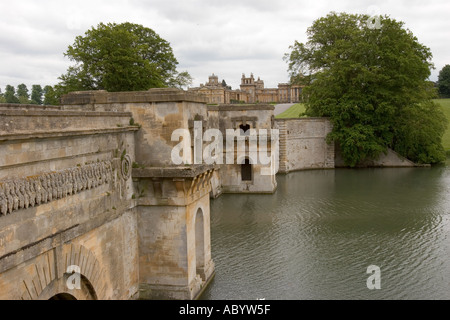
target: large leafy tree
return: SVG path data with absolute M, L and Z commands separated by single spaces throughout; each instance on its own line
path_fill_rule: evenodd
M 374 28 L 370 17 L 366 15 L 341 13 L 332 13 L 315 21 L 307 31 L 308 41 L 304 43 L 295 42 L 285 59 L 288 63 L 292 79 L 307 79 L 307 87 L 304 92 L 308 100 L 306 104 L 306 114 L 310 116 L 329 117 L 334 125 L 333 131 L 328 137 L 329 142 L 335 141 L 339 145 L 344 159 L 347 165 L 354 166 L 369 158 L 376 158 L 390 147 L 413 161 L 423 163 L 436 163 L 445 160 L 445 153 L 441 141 L 447 124 L 446 119 L 440 108 L 431 100 L 435 95 L 435 91 L 427 80 L 430 75 L 432 53 L 428 48 L 421 44 L 411 31 L 404 28 L 404 24 L 385 16 L 380 16 L 378 26 Z
M 438 86 L 439 92 L 442 97 L 450 98 L 450 65 L 447 65 L 443 67 L 439 73 L 438 80 Z
M 69 47 L 65 55 L 77 64 L 70 66 L 66 74 L 60 77 L 61 81 L 56 88 L 56 92 L 63 92 L 87 90 L 128 91 L 147 90 L 151 88 L 171 86 L 181 87 L 189 84 L 192 80 L 187 72 L 178 73 L 176 69 L 178 62 L 175 57 L 169 42 L 163 39 L 151 29 L 138 24 L 126 23 L 119 24 L 111 23 L 105 24 L 101 23 L 96 27 L 87 31 L 84 36 L 78 36 L 73 45 Z

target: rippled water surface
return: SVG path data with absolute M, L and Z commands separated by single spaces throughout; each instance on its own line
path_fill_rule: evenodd
M 202 299 L 245 299 L 254 300 L 260 298 L 280 300 L 329 299 L 450 299 L 450 166 L 437 168 L 336 170 L 298 172 L 278 176 L 278 191 L 272 195 L 224 195 L 211 203 L 211 223 L 212 253 L 216 266 L 216 277 L 203 295 Z M 369 265 L 379 266 L 381 270 L 381 290 L 368 290 L 366 283 L 370 275 L 366 273 Z

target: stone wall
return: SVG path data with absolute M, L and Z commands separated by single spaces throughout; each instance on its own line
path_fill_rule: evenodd
M 264 131 L 268 136 L 268 143 L 263 146 L 258 142 L 258 150 L 265 150 L 269 157 L 272 153 L 271 136 L 271 130 L 274 126 L 274 107 L 270 105 L 230 105 L 208 106 L 208 128 L 216 128 L 220 130 L 225 142 L 227 130 L 240 130 L 242 125 L 251 130 L 255 130 L 258 135 Z M 270 166 L 262 165 L 259 160 L 255 160 L 256 163 L 251 163 L 251 178 L 247 181 L 242 178 L 242 165 L 246 159 L 249 160 L 248 156 L 241 157 L 238 152 L 238 143 L 235 141 L 235 152 L 233 164 L 228 163 L 226 158 L 222 159 L 224 164 L 220 166 L 219 174 L 221 183 L 220 193 L 272 193 L 276 190 L 277 184 L 275 175 L 276 171 L 272 170 L 273 174 L 267 174 L 267 170 Z M 246 150 L 249 151 L 249 137 L 245 137 L 245 142 Z M 275 156 L 270 164 L 275 165 Z M 227 145 L 224 142 L 224 152 Z
M 123 112 L 95 112 L 65 111 L 60 107 L 35 107 L 0 105 L 0 215 L 0 299 L 49 299 L 55 295 L 64 293 L 79 299 L 130 299 L 138 294 L 138 263 L 131 263 L 138 259 L 137 232 L 137 220 L 131 175 L 131 166 L 134 159 L 135 140 L 134 135 L 138 128 L 130 125 L 131 113 Z M 71 273 L 67 270 L 71 266 L 79 267 L 82 280 L 80 289 L 70 290 L 66 284 Z
M 64 108 L 72 110 L 89 110 L 96 111 L 101 110 L 132 113 L 132 123 L 139 125 L 140 129 L 136 136 L 136 143 L 140 146 L 136 151 L 136 162 L 142 167 L 173 166 L 171 155 L 172 150 L 179 142 L 171 141 L 172 133 L 178 129 L 192 129 L 194 119 L 206 119 L 207 111 L 204 97 L 174 89 L 154 89 L 144 92 L 131 92 L 109 93 L 101 91 L 72 93 L 63 97 Z
M 326 139 L 327 135 L 331 132 L 332 126 L 329 120 L 324 118 L 303 118 L 299 119 L 275 119 L 275 127 L 280 130 L 280 173 L 287 173 L 292 171 L 314 169 L 329 169 L 334 168 L 334 161 L 335 151 L 334 144 L 327 144 Z
M 136 208 L 138 224 L 137 237 L 138 237 L 139 299 L 195 299 L 214 275 L 214 264 L 211 258 L 209 205 L 211 189 L 211 180 L 215 170 L 213 166 L 174 164 L 172 158 L 172 151 L 181 141 L 171 141 L 173 132 L 179 129 L 185 130 L 191 134 L 191 152 L 194 146 L 193 133 L 195 121 L 201 121 L 204 129 L 207 129 L 207 109 L 204 97 L 174 89 L 154 89 L 144 92 L 122 92 L 118 93 L 98 92 L 84 92 L 72 93 L 62 98 L 65 110 L 79 110 L 129 112 L 133 115 L 130 121 L 140 129 L 135 133 L 136 155 L 133 165 L 133 197 L 136 201 Z M 193 161 L 194 152 L 189 160 L 184 153 L 182 159 Z

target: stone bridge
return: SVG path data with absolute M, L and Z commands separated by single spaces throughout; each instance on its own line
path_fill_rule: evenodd
M 175 128 L 184 127 L 196 114 L 207 113 L 203 98 L 170 90 L 154 90 L 150 92 L 117 94 L 80 93 L 68 96 L 64 105 L 58 107 L 15 105 L 0 105 L 0 299 L 195 299 L 214 275 L 214 264 L 211 258 L 209 201 L 214 167 L 201 165 L 193 167 L 169 167 L 171 141 L 170 134 Z
M 172 152 L 179 141 L 172 141 L 172 133 L 178 129 L 188 130 L 195 138 L 195 124 L 201 122 L 203 129 L 216 128 L 224 134 L 228 129 L 258 129 L 266 131 L 276 128 L 279 132 L 279 170 L 285 173 L 297 170 L 335 168 L 335 148 L 325 142 L 332 125 L 325 119 L 297 119 L 275 120 L 273 105 L 229 105 L 207 106 L 205 98 L 194 93 L 172 89 L 153 89 L 145 92 L 109 93 L 105 91 L 75 92 L 63 97 L 61 106 L 45 106 L 0 104 L 0 299 L 196 299 L 213 277 L 215 269 L 211 254 L 210 215 L 210 199 L 225 193 L 273 193 L 277 188 L 276 176 L 263 174 L 265 167 L 233 152 L 235 163 L 223 165 L 173 165 Z M 272 141 L 256 146 L 275 159 Z M 249 135 L 242 136 L 248 150 Z M 186 144 L 192 148 L 195 154 L 195 141 Z M 270 172 L 276 172 L 278 168 L 270 167 Z

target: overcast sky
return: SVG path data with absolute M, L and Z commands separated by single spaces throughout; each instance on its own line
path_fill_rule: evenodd
M 345 1 L 241 0 L 190 0 L 182 1 L 160 0 L 22 0 L 10 1 L 0 0 L 0 87 L 3 92 L 7 83 L 16 86 L 23 82 L 31 89 L 31 84 L 53 85 L 58 82 L 58 78 L 72 64 L 63 54 L 76 37 L 101 22 L 129 22 L 141 24 L 152 29 L 171 44 L 179 64 L 179 71 L 188 71 L 194 78 L 193 87 L 205 82 L 213 72 L 234 88 L 239 88 L 242 73 L 254 75 L 264 80 L 266 87 L 276 87 L 279 83 L 288 81 L 287 65 L 283 58 L 295 40 L 305 42 L 307 29 L 313 22 L 331 11 L 353 13 L 386 14 L 397 20 L 403 21 L 420 42 L 431 49 L 436 70 L 432 72 L 431 80 L 436 81 L 439 72 L 443 66 L 450 63 L 450 0 L 380 0 Z

